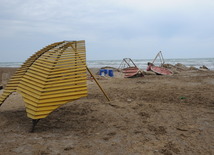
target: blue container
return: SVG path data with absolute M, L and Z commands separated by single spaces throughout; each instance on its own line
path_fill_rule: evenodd
M 113 71 L 114 70 L 109 70 L 108 73 L 109 76 L 112 77 L 114 76 Z
M 105 76 L 107 73 L 108 75 L 108 70 L 106 69 L 104 69 Z
M 104 76 L 106 75 L 105 71 L 106 73 L 105 69 L 101 69 L 100 68 L 99 75 Z

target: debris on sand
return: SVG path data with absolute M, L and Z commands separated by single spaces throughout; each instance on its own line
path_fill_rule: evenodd
M 190 65 L 189 70 L 199 70 L 199 69 L 193 66 L 191 66 Z
M 209 68 L 204 65 L 200 67 L 200 70 L 209 70 Z
M 172 71 L 164 67 L 163 68 L 161 64 L 160 68 L 159 66 L 156 66 L 152 63 L 148 62 L 147 72 L 148 71 L 152 71 L 157 74 L 160 75 L 171 75 L 174 73 Z
M 146 75 L 156 75 L 156 73 L 152 71 L 144 71 L 143 74 Z
M 174 67 L 178 70 L 183 71 L 187 71 L 188 69 L 188 67 L 183 64 L 179 63 L 177 63 L 177 65 L 176 63 Z
M 140 69 L 136 67 L 127 67 L 129 68 L 125 68 L 121 71 L 124 73 L 124 77 L 127 78 L 139 77 L 143 77 L 144 76 L 142 71 L 140 71 Z
M 179 63 L 178 63 L 174 65 L 170 64 L 163 64 L 159 67 L 162 67 L 168 69 L 174 73 L 172 74 L 178 74 L 183 71 L 209 71 L 209 69 L 204 65 L 199 68 L 197 68 L 193 66 L 188 67 L 183 64 Z M 145 75 L 154 75 L 156 74 L 151 72 L 153 72 L 151 69 L 151 67 L 150 68 L 148 67 L 146 73 L 145 71 L 144 74 Z M 148 63 L 148 66 L 155 66 L 151 63 Z
M 124 72 L 124 77 L 127 78 L 139 77 L 143 77 L 144 75 L 143 76 L 143 71 L 140 70 L 136 65 L 131 58 L 124 58 L 121 63 L 119 67 L 118 68 L 119 71 L 120 69 L 123 74 Z

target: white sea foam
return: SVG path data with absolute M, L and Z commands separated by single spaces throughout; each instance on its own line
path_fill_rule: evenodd
M 23 62 L 0 62 L 0 67 L 20 67 L 21 66 Z
M 214 70 L 214 58 L 191 58 L 189 59 L 165 59 L 165 63 L 174 65 L 178 63 L 180 63 L 185 65 L 188 67 L 193 66 L 197 68 L 204 65 L 208 67 L 209 69 Z M 99 68 L 103 67 L 108 66 L 112 67 L 117 68 L 119 67 L 122 61 L 123 60 L 88 60 L 87 63 L 88 67 L 91 68 Z M 147 68 L 147 64 L 148 62 L 152 62 L 152 59 L 133 59 L 134 63 L 140 68 L 142 69 L 146 69 Z M 23 62 L 0 62 L 0 67 L 19 67 L 21 66 Z M 160 63 L 157 58 L 157 61 L 155 61 L 156 66 L 157 65 Z
M 192 66 L 198 68 L 204 65 L 209 68 L 209 69 L 214 70 L 214 58 L 192 58 L 190 59 L 165 59 L 165 63 L 174 65 L 178 63 L 184 64 L 185 66 L 190 67 Z M 88 67 L 95 68 L 99 68 L 107 66 L 109 66 L 117 68 L 119 67 L 122 61 L 123 60 L 88 60 L 87 63 Z M 148 64 L 146 63 L 154 61 L 151 59 L 133 59 L 134 62 L 138 67 L 142 69 L 146 69 Z M 159 62 L 157 58 L 157 61 L 155 61 L 155 65 L 159 65 L 160 64 L 160 60 Z

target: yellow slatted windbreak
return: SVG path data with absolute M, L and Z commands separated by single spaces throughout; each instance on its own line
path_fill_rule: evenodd
M 86 71 L 86 62 L 85 45 L 85 41 L 65 41 L 59 42 L 47 46 L 30 57 L 16 72 L 12 77 L 8 83 L 0 99 L 0 106 L 7 98 L 12 92 L 16 91 L 20 92 L 24 100 L 27 114 L 28 117 L 32 119 L 39 119 L 47 117 L 51 112 L 58 108 L 62 105 L 68 102 L 76 100 L 82 97 L 87 96 Z

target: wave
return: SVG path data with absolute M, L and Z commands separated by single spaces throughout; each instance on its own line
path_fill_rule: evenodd
M 212 70 L 214 70 L 214 58 L 192 58 L 188 59 L 165 59 L 165 63 L 174 65 L 178 63 L 184 64 L 185 66 L 190 67 L 192 66 L 198 68 L 201 66 L 205 65 L 207 67 Z M 88 67 L 91 68 L 99 68 L 108 66 L 112 67 L 117 68 L 119 67 L 122 61 L 123 60 L 88 60 L 87 63 Z M 147 67 L 147 63 L 153 61 L 153 59 L 133 59 L 134 63 L 140 68 L 145 70 Z M 0 67 L 19 67 L 21 66 L 23 62 L 0 62 Z M 157 61 L 155 61 L 155 65 L 159 65 L 160 63 L 157 58 Z
M 192 66 L 198 68 L 204 65 L 209 68 L 209 69 L 214 70 L 214 58 L 192 58 L 190 59 L 165 59 L 165 63 L 174 65 L 178 63 L 184 64 L 185 66 L 190 67 Z M 107 66 L 109 66 L 117 68 L 119 67 L 122 61 L 123 60 L 88 60 L 87 63 L 88 67 L 95 68 L 99 68 Z M 142 69 L 146 69 L 147 67 L 147 63 L 153 61 L 153 59 L 133 59 L 134 62 L 138 67 Z M 157 60 L 156 62 L 155 60 L 155 65 L 159 65 L 161 62 Z

